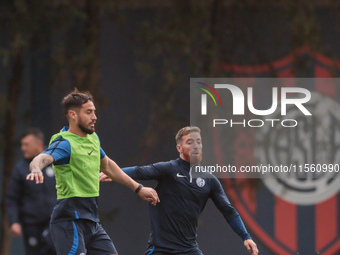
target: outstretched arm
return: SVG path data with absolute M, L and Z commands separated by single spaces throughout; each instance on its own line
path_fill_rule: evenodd
M 42 173 L 42 169 L 54 162 L 54 158 L 50 155 L 45 153 L 41 153 L 43 154 L 40 154 L 33 159 L 29 166 L 29 169 L 31 173 L 28 175 L 26 179 L 32 181 L 35 180 L 37 185 L 43 183 L 44 179 L 44 177 Z
M 235 208 L 231 204 L 222 187 L 220 183 L 217 178 L 212 178 L 212 184 L 211 197 L 214 203 L 219 210 L 223 215 L 226 220 L 236 234 L 240 236 L 244 242 L 244 245 L 247 249 L 253 255 L 257 255 L 259 252 L 256 244 L 251 238 L 241 218 Z
M 126 186 L 135 191 L 139 188 L 140 184 L 136 182 L 123 172 L 116 163 L 106 156 L 105 157 L 101 159 L 101 169 L 100 169 L 102 172 L 113 180 Z M 153 205 L 156 205 L 160 201 L 158 197 L 157 193 L 154 189 L 146 187 L 142 187 L 138 192 L 138 194 L 143 200 L 152 202 Z
M 122 168 L 123 171 L 134 180 L 157 180 L 161 178 L 166 175 L 168 170 L 166 169 L 172 168 L 169 166 L 169 162 L 161 162 L 157 163 L 144 166 L 138 166 L 128 167 Z M 100 181 L 103 182 L 107 182 L 112 181 L 108 176 L 102 173 L 100 173 Z

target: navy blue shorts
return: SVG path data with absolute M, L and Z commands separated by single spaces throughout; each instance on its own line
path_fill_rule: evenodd
M 145 255 L 203 255 L 202 251 L 198 248 L 191 251 L 185 252 L 175 252 L 171 251 L 167 252 L 163 251 L 162 252 L 158 251 L 155 250 L 157 250 L 154 245 L 148 244 L 147 250 L 145 251 Z
M 58 255 L 105 255 L 118 254 L 114 246 L 112 241 L 99 223 L 88 220 L 79 219 L 72 221 L 66 221 L 55 223 L 50 223 L 50 230 L 53 242 Z

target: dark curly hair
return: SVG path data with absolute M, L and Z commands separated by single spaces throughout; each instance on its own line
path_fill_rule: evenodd
M 90 101 L 94 102 L 93 98 L 90 92 L 88 91 L 80 92 L 76 87 L 73 91 L 64 97 L 61 104 L 62 104 L 63 112 L 67 117 L 69 110 L 74 110 L 80 108 L 81 108 L 81 106 L 89 101 Z

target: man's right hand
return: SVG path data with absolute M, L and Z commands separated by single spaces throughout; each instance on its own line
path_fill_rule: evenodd
M 41 170 L 49 165 L 54 162 L 54 158 L 50 155 L 45 153 L 41 153 L 32 160 L 29 166 L 29 169 L 31 173 L 27 176 L 26 180 L 36 181 L 36 184 L 40 184 L 44 182 L 44 178 L 43 174 Z
M 21 226 L 19 223 L 13 223 L 10 227 L 11 234 L 15 237 L 20 237 L 22 235 L 22 231 Z
M 36 181 L 36 184 L 42 184 L 44 182 L 44 178 L 43 173 L 39 170 L 35 170 L 33 171 L 27 176 L 26 180 Z

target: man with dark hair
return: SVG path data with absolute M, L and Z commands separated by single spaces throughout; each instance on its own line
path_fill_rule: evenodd
M 145 166 L 122 168 L 132 179 L 143 180 L 157 180 L 158 182 L 156 189 L 162 201 L 157 207 L 149 207 L 151 226 L 151 232 L 146 255 L 167 255 L 171 254 L 184 255 L 203 255 L 202 251 L 200 250 L 196 241 L 198 217 L 203 210 L 210 197 L 231 227 L 242 239 L 247 250 L 254 255 L 258 255 L 258 249 L 248 233 L 236 209 L 232 206 L 225 193 L 220 183 L 216 177 L 209 173 L 192 173 L 194 168 L 202 161 L 202 142 L 199 127 L 184 127 L 177 132 L 176 139 L 176 147 L 179 153 L 178 159 L 165 162 L 161 162 Z M 111 181 L 105 174 L 101 174 L 100 181 Z
M 25 247 L 26 255 L 38 255 L 55 254 L 55 252 L 49 232 L 49 223 L 52 210 L 56 202 L 55 178 L 53 170 L 51 166 L 42 169 L 42 173 L 46 180 L 43 185 L 38 186 L 33 183 L 27 182 L 26 178 L 29 173 L 29 164 L 33 158 L 44 150 L 44 143 L 43 145 L 44 135 L 38 128 L 32 128 L 25 131 L 21 138 L 21 148 L 24 158 L 17 163 L 11 175 L 6 199 L 8 216 L 11 232 L 14 237 L 18 237 L 23 235 Z
M 80 92 L 76 89 L 63 99 L 62 105 L 70 126 L 64 127 L 60 132 L 51 137 L 50 147 L 34 158 L 30 166 L 31 173 L 26 179 L 35 180 L 37 184 L 42 183 L 44 179 L 41 170 L 45 166 L 52 163 L 55 171 L 58 203 L 53 210 L 50 227 L 53 241 L 58 255 L 105 255 L 118 254 L 111 240 L 99 223 L 97 212 L 99 191 L 99 171 L 103 172 L 114 180 L 132 189 L 143 199 L 155 205 L 159 202 L 157 192 L 151 188 L 147 188 L 133 180 L 120 169 L 117 164 L 108 157 L 100 146 L 100 142 L 95 130 L 96 117 L 93 99 L 89 92 Z

